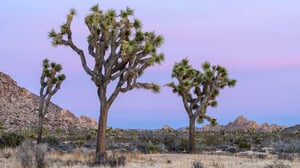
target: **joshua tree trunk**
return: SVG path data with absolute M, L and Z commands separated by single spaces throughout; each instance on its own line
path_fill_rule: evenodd
M 100 154 L 105 152 L 106 136 L 106 131 L 108 115 L 108 110 L 109 110 L 105 105 L 103 106 L 101 105 L 100 109 L 100 113 L 98 125 L 98 131 L 97 144 L 96 155 Z
M 109 108 L 110 106 L 108 101 L 107 103 L 106 92 L 106 88 L 100 87 L 97 92 L 98 92 L 98 94 L 100 105 L 100 114 L 98 124 L 98 131 L 96 152 L 96 156 L 95 160 L 96 162 L 100 162 L 103 158 L 106 150 L 106 133 L 108 114 Z
M 40 91 L 40 98 L 39 107 L 40 105 L 39 109 L 38 120 L 37 135 L 37 144 L 40 144 L 42 140 L 42 134 L 43 128 L 42 130 L 43 124 L 43 110 L 45 105 L 44 100 L 45 102 L 45 98 L 43 96 L 43 92 L 44 88 L 42 87 Z
M 44 88 L 41 88 L 40 105 L 41 107 L 39 109 L 39 117 L 37 134 L 38 134 L 37 140 L 37 144 L 40 144 L 42 141 L 43 125 L 44 118 L 48 110 L 49 105 L 52 95 L 52 94 L 48 94 L 46 100 L 44 96 L 43 97 L 43 92 Z M 56 91 L 52 93 L 55 94 L 56 92 Z
M 189 153 L 195 153 L 195 118 L 193 117 L 189 117 L 189 138 L 188 136 L 189 142 Z
M 43 126 L 42 127 L 43 123 L 43 118 L 40 112 L 39 116 L 38 127 L 37 133 L 38 135 L 37 140 L 37 144 L 40 144 L 42 140 L 42 136 L 43 128 L 42 130 Z

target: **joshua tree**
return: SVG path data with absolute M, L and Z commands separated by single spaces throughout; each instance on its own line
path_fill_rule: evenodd
M 62 70 L 62 66 L 53 62 L 50 63 L 48 59 L 44 59 L 43 62 L 43 69 L 42 74 L 40 78 L 41 89 L 40 90 L 39 114 L 38 119 L 39 117 L 38 126 L 38 131 L 37 144 L 41 143 L 42 138 L 43 126 L 43 121 L 45 116 L 48 111 L 48 107 L 50 102 L 51 97 L 59 90 L 62 83 L 65 79 L 66 78 L 64 74 L 56 74 L 58 73 Z
M 154 32 L 143 32 L 141 28 L 141 21 L 137 19 L 133 19 L 133 10 L 129 8 L 120 11 L 118 15 L 116 11 L 111 9 L 106 11 L 100 10 L 98 5 L 91 7 L 91 13 L 85 17 L 85 23 L 89 30 L 89 34 L 87 38 L 88 46 L 87 50 L 90 57 L 74 43 L 71 29 L 71 25 L 73 17 L 76 13 L 75 9 L 71 9 L 67 17 L 66 23 L 62 25 L 58 33 L 53 29 L 49 32 L 49 36 L 52 40 L 53 46 L 62 45 L 69 47 L 79 55 L 84 71 L 89 75 L 96 86 L 100 105 L 100 113 L 98 125 L 96 155 L 96 161 L 101 158 L 105 152 L 106 134 L 107 121 L 109 109 L 120 92 L 126 92 L 135 88 L 151 89 L 155 92 L 159 92 L 160 86 L 153 83 L 143 83 L 137 82 L 137 78 L 140 77 L 147 68 L 163 61 L 165 55 L 157 52 L 157 48 L 161 46 L 163 42 L 163 36 L 156 36 Z M 94 61 L 93 66 L 87 65 L 87 57 Z M 108 87 L 112 89 L 108 90 Z
M 173 88 L 173 93 L 176 93 L 183 98 L 182 99 L 184 106 L 189 118 L 189 152 L 194 154 L 195 150 L 195 124 L 196 120 L 200 123 L 202 123 L 204 119 L 208 120 L 212 125 L 216 125 L 216 119 L 207 115 L 206 110 L 208 106 L 215 107 L 217 106 L 216 98 L 219 93 L 219 90 L 224 88 L 226 86 L 232 87 L 236 84 L 236 80 L 232 80 L 227 77 L 228 75 L 227 71 L 224 67 L 220 66 L 211 66 L 210 63 L 206 62 L 202 65 L 204 72 L 201 72 L 195 69 L 190 65 L 188 59 L 184 59 L 179 63 L 175 63 L 172 74 L 172 78 L 175 78 L 179 81 L 176 83 L 172 82 L 165 85 Z

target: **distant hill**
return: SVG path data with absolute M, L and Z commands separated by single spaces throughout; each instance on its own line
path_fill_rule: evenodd
M 214 131 L 229 130 L 227 131 L 241 130 L 246 131 L 250 129 L 253 129 L 257 131 L 267 132 L 271 132 L 277 130 L 282 130 L 288 127 L 284 126 L 279 126 L 275 124 L 273 124 L 269 125 L 268 123 L 264 123 L 260 125 L 256 122 L 252 120 L 248 120 L 243 116 L 239 116 L 232 122 L 230 122 L 226 125 L 218 125 L 214 127 L 211 125 L 206 125 L 201 128 L 196 128 L 197 131 Z M 185 128 L 180 128 L 180 130 L 185 130 Z
M 0 72 L 0 124 L 2 124 L 5 130 L 10 130 L 32 128 L 36 127 L 38 119 L 38 111 L 37 111 L 39 100 L 39 96 L 30 92 L 24 88 L 19 87 L 16 82 L 11 77 L 4 73 Z M 91 118 L 84 116 L 76 117 L 73 113 L 54 104 L 50 103 L 49 107 L 48 112 L 45 117 L 44 127 L 50 130 L 55 130 L 53 129 L 60 128 L 65 130 L 74 129 L 97 129 L 97 122 Z
M 287 128 L 282 132 L 285 134 L 289 134 L 300 135 L 300 124 L 298 124 Z

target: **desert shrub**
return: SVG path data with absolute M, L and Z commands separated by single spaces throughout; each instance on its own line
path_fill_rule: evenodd
M 147 148 L 150 154 L 151 153 L 157 153 L 158 152 L 160 148 L 159 145 L 156 145 L 150 142 L 151 143 L 147 143 Z
M 35 132 L 29 132 L 28 137 L 28 138 L 32 139 L 36 139 L 37 136 Z
M 135 140 L 135 142 L 139 141 L 138 142 L 140 149 L 145 149 L 143 148 L 150 144 L 147 143 L 151 143 L 155 146 L 156 147 L 163 146 L 165 146 L 157 151 L 162 152 L 166 152 L 164 151 L 173 152 L 178 152 L 183 151 L 187 149 L 187 140 L 183 140 L 181 139 L 186 139 L 186 134 L 180 131 L 172 130 L 143 130 L 145 131 L 140 131 L 136 132 L 137 135 L 134 134 L 129 132 L 129 138 L 131 134 L 132 134 L 137 137 Z M 144 153 L 145 153 L 145 150 L 139 150 Z M 151 147 L 151 144 L 150 145 L 149 147 Z
M 16 132 L 14 133 L 21 135 L 25 138 L 34 139 L 38 136 L 36 134 L 37 130 L 34 128 L 30 129 L 22 129 L 16 130 Z
M 73 139 L 77 139 L 75 138 L 79 135 L 82 135 L 82 132 L 79 132 L 79 130 L 74 128 L 69 128 L 66 130 L 65 131 L 68 136 L 69 140 Z
M 54 130 L 56 134 L 60 134 L 65 133 L 65 130 L 61 128 L 57 128 Z
M 165 150 L 172 152 L 170 151 L 176 151 L 176 143 L 177 145 L 176 139 L 179 138 L 179 137 L 176 132 L 170 129 L 165 130 L 159 131 L 156 132 L 160 146 L 164 146 L 164 147 L 164 151 L 163 148 L 159 149 L 161 150 L 160 152 L 166 151 Z
M 126 161 L 126 157 L 122 155 L 122 156 L 117 157 L 113 156 L 109 157 L 107 160 L 107 162 L 110 167 L 125 166 Z
M 46 167 L 45 156 L 47 152 L 48 148 L 46 144 L 42 144 L 34 145 L 31 140 L 27 139 L 21 144 L 21 145 L 17 147 L 16 152 L 16 157 L 17 159 L 20 163 L 23 168 L 30 168 L 35 166 L 37 168 L 42 168 Z
M 137 141 L 133 142 L 135 143 L 135 145 L 140 152 L 143 153 L 149 153 L 149 151 L 145 142 Z
M 257 136 L 255 136 L 251 139 L 253 139 L 253 143 L 259 145 L 257 144 L 261 144 L 261 139 Z
M 274 149 L 276 152 L 285 153 L 299 153 L 300 151 L 300 140 L 298 139 L 294 139 L 286 142 L 280 141 L 279 141 L 274 144 Z
M 76 136 L 76 140 L 84 140 L 85 138 L 85 136 L 84 136 L 80 134 Z
M 35 159 L 36 167 L 38 168 L 42 168 L 46 167 L 45 157 L 47 152 L 48 148 L 46 144 L 39 144 L 35 146 L 34 151 Z
M 242 138 L 238 138 L 240 139 L 236 139 L 234 143 L 241 149 L 243 149 L 250 150 L 251 146 L 251 145 L 249 141 L 249 140 Z
M 138 132 L 138 136 L 139 140 L 141 140 L 143 142 L 148 142 L 150 141 L 155 143 L 159 140 L 156 139 L 159 138 L 155 135 L 154 131 L 149 130 L 145 130 L 145 131 Z
M 208 135 L 204 136 L 204 141 L 206 145 L 210 146 L 214 146 L 222 144 L 222 141 L 221 136 L 217 135 Z
M 44 135 L 48 135 L 48 137 L 51 133 L 51 131 L 47 128 L 43 127 L 43 133 Z
M 114 153 L 113 154 L 109 156 L 107 153 L 102 153 L 104 154 L 101 154 L 97 156 L 97 161 L 93 164 L 96 165 L 101 165 L 106 167 L 107 166 L 112 167 L 125 166 L 126 164 L 126 157 L 123 155 L 119 156 Z
M 86 136 L 85 134 L 85 139 L 89 141 L 93 140 L 93 136 L 89 134 L 87 134 Z
M 21 145 L 17 147 L 16 152 L 16 158 L 20 163 L 23 168 L 31 168 L 33 165 L 33 149 L 32 151 L 33 146 L 32 142 L 28 140 L 25 140 Z
M 134 139 L 138 136 L 137 135 L 136 131 L 130 131 L 129 133 L 129 137 L 130 139 Z
M 269 164 L 264 167 L 266 168 L 291 168 L 291 166 L 283 163 L 282 161 L 275 161 L 271 164 Z
M 9 147 L 16 147 L 20 145 L 24 139 L 24 136 L 21 135 L 13 132 L 6 132 L 2 133 L 2 134 L 0 138 L 0 148 Z
M 183 152 L 184 151 L 188 149 L 188 140 L 184 138 L 181 139 L 180 148 Z
M 42 141 L 44 142 L 42 143 L 46 143 L 51 146 L 51 145 L 55 145 L 59 144 L 59 139 L 57 137 L 53 136 L 47 136 L 45 137 L 44 137 Z
M 204 168 L 203 164 L 199 161 L 194 160 L 193 162 L 192 160 L 192 168 Z
M 90 141 L 95 141 L 96 138 L 95 138 L 97 134 L 97 131 L 95 130 L 87 130 L 85 136 L 85 140 Z
M 78 139 L 80 140 L 76 140 L 74 143 L 74 145 L 77 147 L 81 147 L 84 143 L 85 145 L 85 140 L 84 140 Z
M 277 155 L 277 159 L 282 160 L 288 160 L 292 161 L 296 159 L 296 158 L 293 154 L 287 153 L 280 153 Z
M 151 153 L 155 153 L 159 152 L 160 146 L 158 145 L 156 145 L 151 142 L 137 142 L 137 149 L 142 153 L 148 154 Z

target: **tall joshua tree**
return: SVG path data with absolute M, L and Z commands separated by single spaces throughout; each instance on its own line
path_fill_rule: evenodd
M 96 159 L 105 153 L 106 133 L 107 121 L 109 109 L 119 93 L 128 91 L 137 88 L 151 89 L 155 92 L 159 92 L 160 86 L 153 83 L 141 83 L 136 80 L 140 77 L 147 68 L 163 61 L 164 57 L 164 53 L 158 53 L 157 48 L 161 46 L 163 42 L 163 36 L 156 36 L 154 32 L 143 32 L 141 28 L 142 25 L 140 20 L 133 18 L 133 10 L 129 8 L 120 11 L 120 15 L 116 13 L 116 11 L 111 9 L 106 11 L 100 10 L 98 5 L 96 5 L 91 8 L 91 13 L 85 17 L 85 23 L 89 30 L 89 34 L 87 38 L 88 46 L 87 50 L 89 55 L 88 55 L 74 43 L 71 25 L 73 17 L 76 13 L 75 9 L 71 9 L 69 14 L 67 16 L 67 21 L 61 27 L 58 33 L 53 28 L 49 34 L 54 46 L 61 45 L 69 47 L 79 55 L 84 71 L 89 75 L 97 88 L 97 91 L 100 104 L 100 113 L 98 125 L 96 155 Z M 87 57 L 93 60 L 93 66 L 87 65 Z M 113 91 L 108 92 L 108 87 L 113 88 Z
M 48 111 L 48 107 L 52 96 L 59 90 L 62 83 L 65 79 L 66 78 L 64 74 L 56 74 L 58 73 L 62 70 L 62 66 L 53 62 L 50 63 L 48 59 L 44 59 L 43 62 L 43 70 L 40 79 L 41 88 L 40 91 L 39 114 L 38 119 L 39 117 L 38 124 L 38 131 L 37 144 L 41 143 L 42 139 L 43 125 L 43 121 L 45 116 Z
M 189 59 L 184 59 L 179 63 L 175 63 L 172 74 L 172 78 L 177 78 L 178 82 L 173 82 L 165 84 L 173 89 L 173 93 L 177 93 L 182 99 L 184 106 L 189 118 L 189 152 L 194 154 L 195 150 L 195 124 L 196 120 L 200 123 L 202 123 L 204 119 L 208 120 L 212 125 L 216 125 L 216 119 L 207 115 L 206 112 L 208 106 L 215 107 L 217 106 L 217 102 L 216 98 L 219 93 L 219 90 L 227 86 L 232 87 L 236 84 L 236 80 L 232 80 L 228 78 L 228 74 L 226 69 L 221 66 L 211 66 L 210 63 L 206 62 L 202 65 L 204 72 L 199 71 L 193 68 L 189 63 Z

